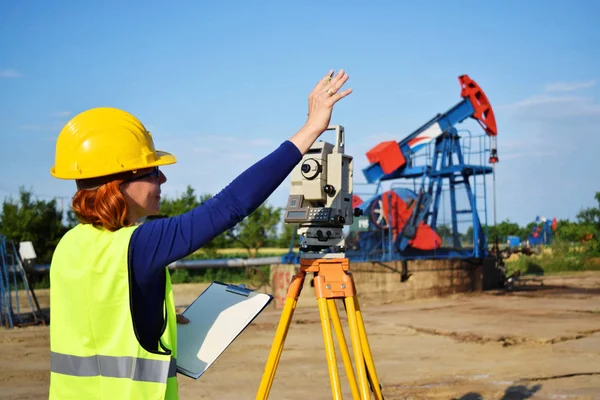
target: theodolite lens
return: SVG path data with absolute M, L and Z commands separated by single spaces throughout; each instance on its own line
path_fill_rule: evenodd
M 342 224 L 346 221 L 345 220 L 344 216 L 338 215 L 333 218 L 334 223 L 338 224 Z
M 301 166 L 301 173 L 304 178 L 310 180 L 315 179 L 321 172 L 321 166 L 317 160 L 313 159 L 306 159 Z

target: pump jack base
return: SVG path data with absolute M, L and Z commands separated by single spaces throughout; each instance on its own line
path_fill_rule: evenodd
M 307 272 L 314 272 L 314 284 L 322 328 L 327 362 L 333 399 L 342 400 L 342 394 L 332 331 L 332 325 L 336 336 L 352 395 L 353 400 L 370 400 L 372 391 L 376 400 L 384 400 L 377 376 L 360 308 L 352 275 L 349 271 L 349 260 L 345 258 L 302 259 L 300 261 L 300 268 L 293 278 L 288 289 L 284 307 L 258 391 L 256 399 L 264 400 L 268 398 L 283 349 L 284 344 Z M 336 305 L 334 299 L 343 299 L 346 311 L 356 369 L 355 373 Z

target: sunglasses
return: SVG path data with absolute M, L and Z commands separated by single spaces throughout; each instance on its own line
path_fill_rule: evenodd
M 151 172 L 137 176 L 135 176 L 129 179 L 127 179 L 127 182 L 129 182 L 143 179 L 148 178 L 159 178 L 161 174 L 159 168 L 160 167 L 154 167 Z

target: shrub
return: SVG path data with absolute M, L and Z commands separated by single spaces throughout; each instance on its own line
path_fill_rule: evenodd
M 508 273 L 512 273 L 516 270 L 520 270 L 524 274 L 542 275 L 548 273 L 555 273 L 571 271 L 600 270 L 600 255 L 597 251 L 584 246 L 578 246 L 564 240 L 555 240 L 552 245 L 543 249 L 539 254 L 530 256 L 522 255 L 515 260 L 506 263 Z

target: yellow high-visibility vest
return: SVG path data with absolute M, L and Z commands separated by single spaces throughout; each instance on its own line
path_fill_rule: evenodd
M 140 345 L 135 332 L 131 313 L 128 251 L 131 236 L 136 227 L 127 227 L 114 232 L 96 228 L 88 224 L 80 224 L 68 232 L 60 241 L 54 253 L 50 270 L 50 305 L 51 315 L 50 328 L 51 370 L 49 399 L 54 400 L 111 400 L 120 399 L 135 400 L 140 399 L 149 400 L 178 399 L 176 372 L 177 345 L 176 340 L 176 315 L 169 272 L 165 268 L 166 280 L 165 307 L 165 328 L 158 346 L 161 351 L 153 352 L 147 351 Z

